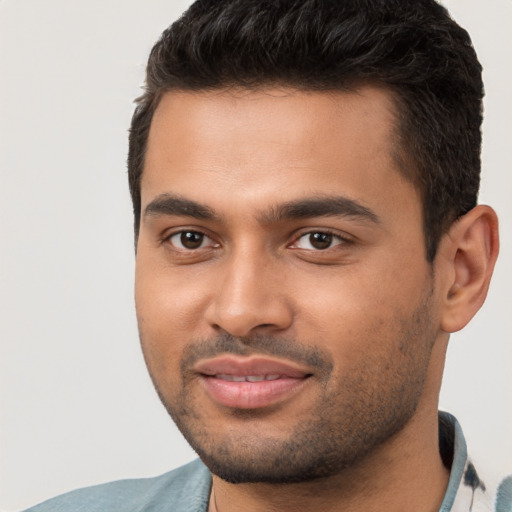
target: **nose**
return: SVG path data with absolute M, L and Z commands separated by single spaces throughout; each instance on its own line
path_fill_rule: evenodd
M 293 317 L 291 301 L 286 295 L 283 272 L 278 263 L 260 254 L 256 255 L 245 252 L 232 255 L 218 270 L 218 286 L 214 293 L 205 313 L 207 322 L 216 330 L 223 330 L 234 336 L 241 337 L 253 334 L 257 331 L 282 331 L 290 327 Z

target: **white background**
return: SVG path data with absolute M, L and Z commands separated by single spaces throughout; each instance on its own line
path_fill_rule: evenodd
M 133 107 L 131 102 L 139 93 L 148 52 L 160 33 L 190 2 L 173 0 L 0 0 L 0 323 L 1 351 L 0 510 L 13 511 L 76 487 L 121 478 L 156 475 L 195 457 L 157 400 L 145 370 L 138 343 L 133 301 L 133 265 L 132 218 L 126 175 L 127 130 Z M 512 164 L 511 160 L 512 112 L 512 70 L 512 0 L 447 0 L 455 19 L 469 30 L 485 69 L 486 91 L 484 136 L 482 201 L 493 205 L 501 217 L 502 251 L 488 302 L 469 328 L 453 337 L 448 358 L 441 404 L 461 419 L 473 456 L 490 475 L 512 470 L 512 296 Z

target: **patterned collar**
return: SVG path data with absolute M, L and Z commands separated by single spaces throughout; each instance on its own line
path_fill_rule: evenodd
M 445 412 L 440 412 L 439 419 L 440 448 L 443 461 L 451 470 L 448 486 L 442 503 L 439 512 L 512 512 L 512 476 L 506 477 L 496 489 L 488 488 L 480 478 L 471 460 L 468 456 L 466 443 L 460 426 L 455 417 Z

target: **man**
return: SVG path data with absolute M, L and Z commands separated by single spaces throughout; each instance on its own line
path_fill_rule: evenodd
M 506 478 L 498 488 L 489 488 L 468 457 L 461 428 L 453 417 L 436 409 L 449 334 L 464 327 L 484 302 L 498 250 L 497 217 L 491 208 L 476 204 L 480 172 L 481 70 L 468 36 L 435 1 L 290 0 L 282 3 L 256 0 L 198 1 L 159 39 L 148 62 L 146 88 L 132 120 L 128 166 L 135 218 L 137 315 L 145 361 L 162 402 L 201 460 L 155 479 L 122 481 L 70 493 L 31 510 L 302 511 L 407 511 L 512 510 L 512 481 Z

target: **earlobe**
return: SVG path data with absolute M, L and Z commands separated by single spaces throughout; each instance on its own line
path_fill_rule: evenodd
M 486 297 L 490 281 L 499 250 L 498 221 L 496 214 L 492 208 L 482 205 L 478 205 L 452 225 L 449 231 L 443 238 L 441 245 L 443 263 L 447 268 L 444 292 L 441 325 L 442 329 L 447 332 L 455 332 L 463 328 L 471 319 L 481 307 Z

